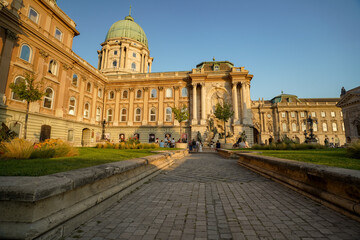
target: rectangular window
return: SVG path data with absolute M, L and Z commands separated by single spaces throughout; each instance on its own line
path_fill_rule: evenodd
M 321 117 L 326 117 L 326 113 L 325 112 L 321 112 Z
M 317 123 L 313 123 L 313 131 L 316 132 L 318 131 L 318 127 Z
M 305 117 L 305 113 L 304 112 L 300 112 L 300 116 L 303 117 Z
M 326 132 L 327 132 L 327 123 L 323 123 L 322 125 L 323 127 L 323 131 Z
M 28 16 L 30 20 L 36 23 L 38 23 L 39 14 L 32 8 L 30 7 L 29 11 L 29 15 Z
M 331 112 L 331 117 L 335 117 L 335 112 Z
M 337 125 L 334 121 L 332 124 L 333 131 L 336 132 L 337 132 Z
M 316 112 L 312 112 L 311 115 L 311 117 L 316 117 Z
M 55 38 L 59 40 L 60 41 L 62 41 L 62 35 L 63 33 L 57 28 L 56 27 L 55 34 Z
M 286 113 L 284 112 L 281 113 L 282 118 L 285 118 L 286 117 Z
M 294 118 L 295 118 L 295 112 L 291 112 L 291 117 Z

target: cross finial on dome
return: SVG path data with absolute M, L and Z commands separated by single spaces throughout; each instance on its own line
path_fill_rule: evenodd
M 131 15 L 131 6 L 130 4 L 129 15 L 130 17 Z

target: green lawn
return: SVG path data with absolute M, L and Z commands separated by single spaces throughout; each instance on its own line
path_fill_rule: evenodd
M 140 149 L 130 150 L 108 149 L 86 148 L 79 148 L 79 156 L 47 159 L 37 159 L 15 160 L 14 159 L 8 160 L 0 160 L 0 176 L 40 176 L 82 168 L 98 165 L 111 162 L 114 162 L 157 154 L 152 151 L 165 150 L 175 150 L 173 149 L 160 148 L 156 149 Z
M 286 159 L 294 160 L 311 163 L 330 166 L 351 169 L 360 170 L 360 159 L 350 158 L 346 157 L 346 149 L 340 148 L 336 149 L 332 148 L 333 149 L 322 149 L 300 150 L 256 150 L 262 153 L 260 154 L 262 155 L 276 157 Z

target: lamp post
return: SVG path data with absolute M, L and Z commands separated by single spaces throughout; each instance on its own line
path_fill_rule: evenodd
M 105 119 L 101 122 L 102 126 L 102 133 L 101 140 L 105 140 L 105 130 L 106 120 Z

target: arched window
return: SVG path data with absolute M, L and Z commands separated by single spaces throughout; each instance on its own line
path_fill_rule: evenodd
M 34 9 L 30 7 L 29 12 L 29 16 L 28 14 L 29 19 L 36 23 L 38 23 L 39 14 Z
M 52 59 L 53 60 L 50 60 L 48 72 L 54 75 L 57 75 L 58 65 L 56 61 Z
M 138 98 L 138 99 L 142 97 L 142 91 L 141 90 L 137 90 L 136 94 L 136 98 Z
M 21 49 L 20 58 L 28 62 L 30 62 L 31 56 L 31 49 L 27 44 L 23 44 L 21 47 Z
M 108 109 L 107 112 L 107 122 L 112 122 L 113 118 L 113 110 L 112 109 Z
M 113 62 L 113 67 L 115 68 L 117 65 L 117 61 L 115 59 Z
M 109 99 L 114 99 L 115 95 L 114 91 L 109 91 L 108 98 Z
M 52 107 L 53 100 L 54 96 L 53 91 L 51 88 L 47 88 L 45 91 L 43 106 L 43 107 L 51 109 Z
M 167 107 L 165 111 L 165 121 L 167 122 L 171 122 L 172 120 L 172 109 L 169 107 Z
M 181 93 L 181 97 L 188 97 L 188 91 L 186 87 L 184 87 L 183 89 L 182 87 Z
M 84 106 L 84 118 L 89 118 L 90 106 L 90 105 L 87 101 Z
M 14 83 L 15 85 L 22 84 L 26 84 L 25 81 L 25 79 L 23 77 L 19 76 L 20 77 L 16 77 Z M 22 101 L 18 95 L 16 93 L 12 92 L 11 97 L 14 100 Z
M 150 97 L 152 98 L 156 98 L 157 96 L 157 90 L 156 89 L 152 89 L 151 92 Z
M 303 121 L 302 123 L 302 131 L 305 131 L 306 129 L 306 125 Z
M 133 62 L 131 65 L 131 68 L 134 72 L 136 69 L 136 63 Z
M 140 122 L 141 120 L 141 109 L 139 108 L 138 107 L 135 111 L 135 118 L 134 116 L 135 122 Z
M 287 124 L 286 123 L 282 123 L 282 126 L 283 132 L 287 132 Z
M 86 86 L 86 90 L 87 92 L 91 92 L 91 89 L 92 87 L 90 82 L 88 82 Z
M 155 122 L 156 120 L 156 108 L 152 108 L 150 109 L 149 120 L 151 122 Z
M 127 99 L 128 97 L 128 91 L 126 90 L 124 90 L 122 96 L 123 99 Z
M 77 80 L 78 78 L 76 74 L 73 75 L 73 81 L 72 79 L 71 84 L 75 86 L 76 88 L 78 83 Z
M 76 103 L 76 99 L 73 97 L 71 97 L 69 101 L 69 114 L 71 115 L 75 115 Z
M 322 123 L 323 131 L 326 132 L 327 132 L 327 123 L 323 122 L 325 123 Z
M 128 109 L 124 108 L 122 110 L 121 108 L 120 117 L 120 121 L 122 122 L 126 122 L 127 120 L 127 110 Z
M 335 133 L 337 130 L 337 125 L 334 121 L 332 124 L 332 128 Z
M 316 132 L 318 131 L 318 127 L 317 123 L 313 123 L 313 131 Z
M 292 131 L 295 132 L 297 131 L 297 127 L 296 123 L 292 123 Z
M 96 121 L 100 121 L 101 119 L 101 109 L 99 106 L 96 110 Z
M 98 97 L 100 97 L 101 99 L 102 95 L 102 88 L 99 88 L 98 91 Z
M 165 97 L 167 98 L 171 98 L 173 94 L 171 93 L 173 93 L 171 88 L 167 88 L 166 90 Z

